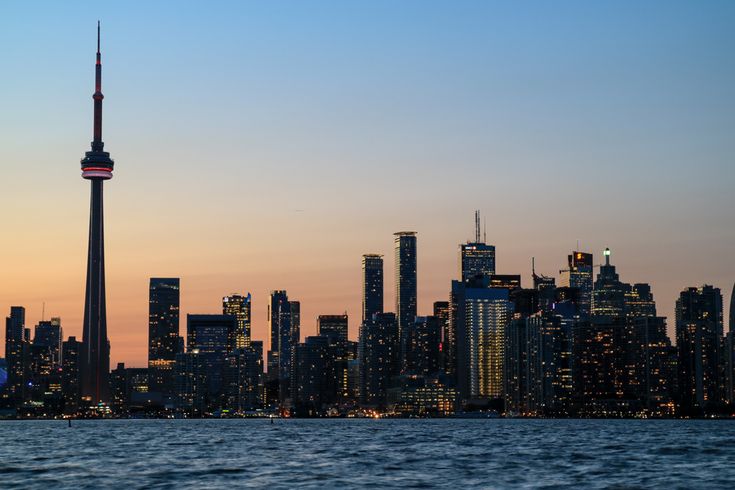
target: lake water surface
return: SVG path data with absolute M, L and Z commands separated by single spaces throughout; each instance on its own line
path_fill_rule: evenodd
M 472 488 L 735 488 L 735 421 L 630 420 L 463 420 L 277 419 L 273 425 L 266 419 L 236 420 L 130 420 L 74 421 L 70 429 L 65 421 L 0 421 L 0 488 L 147 488 L 316 487 L 427 488 L 435 487 Z

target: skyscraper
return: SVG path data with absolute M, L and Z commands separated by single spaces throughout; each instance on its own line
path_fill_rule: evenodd
M 652 294 L 650 285 L 646 283 L 637 283 L 632 285 L 625 295 L 625 304 L 626 316 L 630 318 L 652 317 L 656 317 L 656 304 Z
M 80 398 L 79 353 L 80 355 L 81 345 L 74 336 L 70 336 L 62 345 L 62 391 L 64 399 L 64 412 L 68 414 L 74 414 L 78 411 Z
M 723 321 L 722 298 L 720 289 L 708 285 L 697 288 L 692 287 L 682 291 L 676 303 L 676 333 L 678 356 L 678 369 L 679 393 L 682 413 L 692 415 L 699 415 L 709 410 L 722 399 L 719 364 L 720 354 L 720 346 L 723 333 Z
M 670 416 L 674 414 L 673 394 L 673 382 L 674 375 L 671 360 L 674 356 L 672 347 L 666 331 L 666 318 L 658 317 L 654 316 L 642 316 L 628 317 L 632 327 L 632 360 L 631 365 L 633 373 L 630 377 L 630 382 L 635 393 L 641 404 L 641 408 L 650 416 Z
M 16 400 L 21 399 L 23 390 L 26 373 L 25 359 L 27 355 L 27 343 L 24 336 L 25 326 L 25 308 L 21 306 L 11 306 L 10 314 L 6 319 L 6 333 L 5 354 L 7 365 L 7 385 L 12 397 Z
M 396 314 L 398 325 L 399 339 L 402 339 L 402 332 L 414 323 L 417 313 L 417 240 L 415 232 L 405 231 L 395 233 L 395 264 Z
M 403 349 L 405 355 L 402 368 L 403 374 L 415 375 L 434 376 L 439 374 L 440 366 L 441 327 L 438 318 L 434 316 L 418 316 L 409 328 L 404 336 L 405 345 Z
M 206 399 L 210 401 L 208 408 L 215 408 L 220 407 L 223 401 L 225 384 L 225 358 L 235 350 L 234 340 L 237 327 L 236 317 L 229 315 L 201 315 L 187 314 L 187 352 L 196 354 L 206 381 Z
M 735 405 L 735 286 L 733 286 L 730 302 L 729 319 L 729 328 L 724 345 L 725 349 L 724 358 L 725 356 L 726 384 L 726 396 L 727 400 L 731 405 Z
M 289 300 L 291 319 L 291 345 L 297 345 L 300 341 L 300 315 L 301 311 L 300 306 L 300 301 L 291 299 L 293 300 Z
M 364 406 L 381 406 L 385 404 L 387 391 L 390 378 L 397 373 L 398 326 L 395 314 L 391 313 L 374 314 L 372 319 L 367 320 L 361 324 L 358 349 L 359 365 L 359 394 L 360 404 Z
M 180 351 L 179 321 L 180 293 L 180 278 L 151 278 L 149 285 L 149 335 L 148 358 L 148 391 L 153 392 L 158 392 L 169 395 L 175 394 L 175 365 L 176 356 Z
M 332 379 L 329 386 L 334 386 L 334 390 L 338 399 L 343 399 L 349 397 L 348 376 L 348 361 L 351 356 L 349 351 L 348 342 L 348 314 L 341 315 L 320 315 L 317 319 L 317 335 L 328 338 L 328 351 L 331 362 L 331 373 Z
M 383 295 L 384 290 L 383 283 L 383 260 L 382 255 L 374 254 L 364 254 L 362 260 L 362 270 L 363 274 L 362 287 L 362 321 L 372 318 L 372 315 L 376 313 L 383 313 L 384 304 Z
M 495 246 L 486 244 L 480 235 L 480 216 L 479 211 L 475 211 L 475 237 L 474 241 L 469 241 L 465 244 L 460 245 L 459 263 L 460 277 L 463 282 L 477 276 L 489 276 L 495 274 L 496 269 L 495 260 Z
M 82 177 L 91 181 L 91 197 L 86 289 L 83 326 L 83 349 L 80 366 L 82 396 L 92 403 L 109 401 L 109 371 L 110 357 L 106 318 L 103 212 L 103 182 L 112 178 L 113 161 L 105 150 L 102 138 L 102 104 L 101 77 L 100 30 L 98 22 L 94 104 L 94 128 L 91 149 L 81 161 Z
M 505 393 L 506 412 L 539 415 L 568 415 L 569 405 L 572 389 L 571 329 L 563 320 L 563 316 L 554 311 L 539 311 L 525 318 L 516 318 L 510 322 L 506 330 Z
M 605 260 L 605 264 L 600 267 L 600 271 L 594 284 L 594 288 L 592 296 L 592 315 L 598 316 L 622 317 L 625 315 L 626 293 L 630 286 L 621 282 L 614 266 L 610 264 L 610 251 L 609 248 L 604 251 Z
M 268 319 L 271 338 L 271 347 L 268 359 L 268 375 L 271 380 L 278 380 L 279 400 L 282 402 L 291 395 L 290 382 L 292 372 L 294 336 L 298 339 L 298 333 L 293 331 L 298 329 L 298 323 L 293 322 L 299 318 L 292 318 L 293 314 L 300 316 L 300 307 L 295 304 L 292 306 L 286 291 L 282 290 L 275 290 L 270 293 L 268 308 Z
M 319 315 L 317 319 L 317 335 L 327 337 L 335 341 L 339 341 L 346 342 L 348 338 L 348 317 L 347 313 L 342 315 Z
M 457 337 L 457 380 L 460 396 L 465 399 L 476 398 L 500 398 L 503 394 L 503 382 L 505 329 L 513 313 L 513 305 L 509 299 L 509 291 L 504 288 L 487 288 L 487 279 L 479 278 L 468 282 L 452 281 L 450 320 Z
M 593 255 L 589 253 L 574 251 L 568 257 L 568 268 L 560 271 L 562 275 L 561 280 L 561 286 L 577 288 L 579 291 L 578 304 L 579 310 L 581 315 L 589 316 L 591 312 L 592 295 L 593 285 Z
M 63 333 L 60 318 L 53 318 L 49 321 L 42 320 L 36 325 L 34 334 L 33 345 L 38 346 L 42 346 L 48 348 L 51 356 L 52 365 L 59 367 L 61 365 L 62 345 Z
M 245 348 L 250 346 L 251 342 L 251 319 L 252 301 L 250 292 L 245 296 L 236 293 L 223 297 L 223 313 L 236 316 L 237 321 L 236 344 L 237 348 Z
M 306 337 L 304 342 L 295 346 L 296 355 L 295 359 L 296 367 L 293 381 L 294 387 L 294 397 L 297 407 L 297 413 L 305 415 L 314 415 L 322 413 L 325 406 L 335 402 L 337 397 L 337 387 L 334 370 L 334 357 L 329 338 L 322 335 Z

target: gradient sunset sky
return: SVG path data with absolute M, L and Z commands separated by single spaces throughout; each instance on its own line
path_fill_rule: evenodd
M 96 20 L 102 20 L 104 140 L 115 162 L 115 178 L 105 184 L 105 208 L 108 322 L 113 361 L 143 367 L 147 358 L 147 283 L 150 277 L 181 277 L 182 336 L 186 313 L 219 313 L 223 294 L 252 291 L 254 299 L 253 337 L 267 342 L 266 303 L 270 289 L 284 289 L 302 304 L 302 336 L 314 334 L 317 314 L 350 314 L 350 336 L 356 339 L 360 313 L 361 254 L 385 253 L 386 310 L 393 310 L 393 231 L 418 231 L 419 314 L 429 314 L 434 300 L 446 300 L 457 268 L 457 247 L 473 235 L 473 210 L 480 209 L 487 221 L 487 241 L 496 245 L 499 273 L 522 273 L 524 286 L 530 286 L 530 258 L 535 255 L 537 271 L 556 277 L 577 242 L 599 262 L 607 245 L 623 282 L 648 282 L 673 335 L 673 304 L 682 288 L 709 283 L 721 288 L 727 306 L 735 276 L 735 2 L 435 2 L 418 0 L 354 2 L 208 2 L 186 7 L 176 2 L 3 2 L 0 6 L 1 76 L 0 169 L 0 314 L 7 315 L 11 305 L 25 305 L 29 328 L 45 315 L 61 317 L 65 335 L 81 336 L 90 185 L 80 177 L 79 161 L 91 141 Z

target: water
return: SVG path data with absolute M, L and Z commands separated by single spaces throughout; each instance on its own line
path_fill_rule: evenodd
M 277 420 L 253 419 L 245 420 L 133 420 L 75 421 L 70 429 L 65 421 L 0 421 L 0 488 L 228 488 L 242 486 L 281 488 L 300 486 L 315 488 L 351 487 L 392 488 L 469 487 L 494 488 L 735 488 L 735 422 L 722 421 L 634 420 L 344 420 Z

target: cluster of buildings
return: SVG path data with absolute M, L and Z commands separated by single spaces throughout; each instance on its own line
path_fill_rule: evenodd
M 0 359 L 0 417 L 104 416 L 240 416 L 277 413 L 298 416 L 381 416 L 432 416 L 505 414 L 510 416 L 581 417 L 732 416 L 735 403 L 735 297 L 734 293 L 728 335 L 723 332 L 723 300 L 720 290 L 709 285 L 684 289 L 676 303 L 676 346 L 668 338 L 666 318 L 659 316 L 649 284 L 622 283 L 606 249 L 603 264 L 595 265 L 592 253 L 572 251 L 558 281 L 532 272 L 532 287 L 522 287 L 521 276 L 496 273 L 494 246 L 480 238 L 479 213 L 475 214 L 475 240 L 459 246 L 458 276 L 447 288 L 447 297 L 435 302 L 429 316 L 417 315 L 417 237 L 415 232 L 395 233 L 395 308 L 384 312 L 384 264 L 382 255 L 368 254 L 362 257 L 362 309 L 357 342 L 348 339 L 348 314 L 318 316 L 316 336 L 301 337 L 300 303 L 282 290 L 272 291 L 268 301 L 269 349 L 251 337 L 252 301 L 251 294 L 224 296 L 220 313 L 186 315 L 185 336 L 180 333 L 180 281 L 176 278 L 150 279 L 148 367 L 144 368 L 110 367 L 110 344 L 107 336 L 103 223 L 103 183 L 112 178 L 114 164 L 102 141 L 101 53 L 98 27 L 95 75 L 93 142 L 81 161 L 82 177 L 90 182 L 90 226 L 82 339 L 64 338 L 60 319 L 38 322 L 31 336 L 22 306 L 12 306 L 6 319 L 5 359 Z
M 572 251 L 558 281 L 532 271 L 530 287 L 523 287 L 520 275 L 498 274 L 495 269 L 495 247 L 480 239 L 479 228 L 474 241 L 460 245 L 457 278 L 449 285 L 446 300 L 434 301 L 431 315 L 417 315 L 417 234 L 403 231 L 394 235 L 395 271 L 395 311 L 385 311 L 383 255 L 367 254 L 362 257 L 362 309 L 357 342 L 348 338 L 348 314 L 324 314 L 316 318 L 317 335 L 301 338 L 300 303 L 283 290 L 272 290 L 268 299 L 269 349 L 251 337 L 252 295 L 232 294 L 222 298 L 222 310 L 212 314 L 187 314 L 184 335 L 180 331 L 180 282 L 178 278 L 150 278 L 148 368 L 128 368 L 120 363 L 100 382 L 109 399 L 92 399 L 82 391 L 84 346 L 72 336 L 64 341 L 59 318 L 37 323 L 32 339 L 23 307 L 13 306 L 6 320 L 6 379 L 0 398 L 5 416 L 240 416 L 278 414 L 296 416 L 467 416 L 492 414 L 539 417 L 622 417 L 729 416 L 735 406 L 735 341 L 732 321 L 727 336 L 723 331 L 723 299 L 719 289 L 708 285 L 683 289 L 676 303 L 676 344 L 667 335 L 667 319 L 659 315 L 649 284 L 622 282 L 606 248 L 603 263 L 596 266 L 591 253 Z

